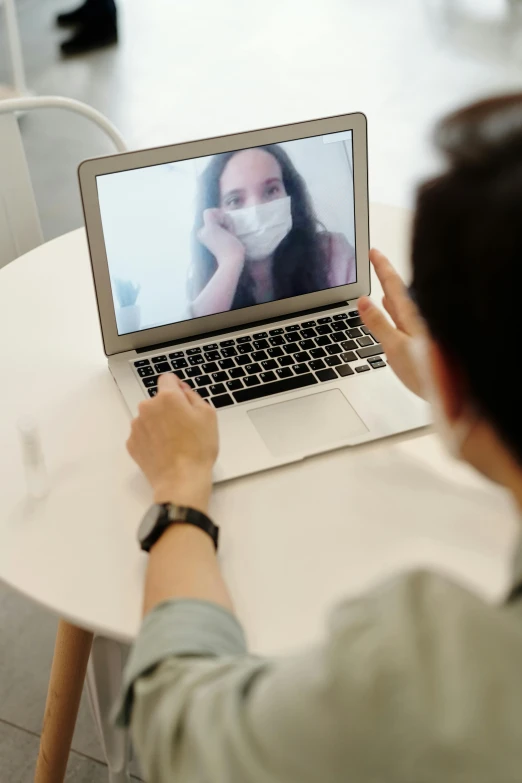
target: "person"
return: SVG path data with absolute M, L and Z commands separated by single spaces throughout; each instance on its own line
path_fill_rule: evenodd
M 114 0 L 86 0 L 83 4 L 71 11 L 60 13 L 56 18 L 57 26 L 66 28 L 70 27 L 77 28 L 69 39 L 61 43 L 60 48 L 62 55 L 69 56 L 81 54 L 117 43 L 118 38 L 117 21 L 117 8 Z
M 286 152 L 281 146 L 274 144 L 215 155 L 200 178 L 196 225 L 193 234 L 193 259 L 189 281 L 189 294 L 193 316 L 203 316 L 317 291 L 329 287 L 355 282 L 355 252 L 344 235 L 320 230 L 306 185 Z
M 176 780 L 239 783 L 330 783 L 334 781 L 425 783 L 518 783 L 522 777 L 522 548 L 515 558 L 512 585 L 504 602 L 495 606 L 442 575 L 421 571 L 400 575 L 365 596 L 339 604 L 330 621 L 327 639 L 319 646 L 282 660 L 250 656 L 209 535 L 192 524 L 169 525 L 150 551 L 145 587 L 144 624 L 127 663 L 119 719 L 131 723 L 134 742 L 147 781 L 159 783 Z M 522 429 L 520 381 L 516 381 L 522 281 L 522 94 L 482 101 L 449 116 L 438 128 L 437 141 L 447 160 L 447 169 L 419 189 L 411 250 L 416 306 L 388 260 L 374 249 L 370 258 L 384 289 L 384 306 L 392 321 L 366 297 L 359 300 L 360 315 L 385 348 L 390 366 L 410 389 L 433 400 L 435 421 L 450 451 L 510 492 L 516 506 L 522 511 Z M 127 448 L 152 485 L 156 502 L 174 502 L 207 512 L 211 490 L 211 470 L 219 448 L 215 412 L 196 394 L 170 375 L 161 379 L 157 399 L 141 403 L 139 416 L 133 423 Z

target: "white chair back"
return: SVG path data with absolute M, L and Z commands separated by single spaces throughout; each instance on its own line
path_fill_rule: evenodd
M 90 106 L 74 100 L 58 97 L 29 97 L 0 101 L 0 268 L 24 253 L 28 252 L 43 242 L 43 237 L 35 198 L 17 119 L 17 113 L 44 108 L 66 109 L 80 114 L 97 125 L 112 139 L 117 151 L 122 152 L 127 150 L 125 142 L 114 126 L 101 114 Z
M 15 114 L 0 115 L 0 267 L 42 243 L 43 239 L 38 212 L 26 159 Z

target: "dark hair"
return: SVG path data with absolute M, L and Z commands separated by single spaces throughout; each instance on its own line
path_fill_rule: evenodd
M 445 174 L 426 183 L 419 189 L 413 239 L 413 288 L 417 302 L 431 333 L 460 372 L 470 396 L 518 460 L 522 464 L 521 382 L 516 377 L 521 335 L 522 249 L 522 93 L 482 101 L 454 113 L 441 122 L 436 131 L 436 143 L 449 165 Z M 514 372 L 508 379 L 501 374 L 507 370 Z
M 274 294 L 277 299 L 309 293 L 326 288 L 328 284 L 324 261 L 324 254 L 318 233 L 318 224 L 304 180 L 296 170 L 288 155 L 280 146 L 274 144 L 256 147 L 272 155 L 280 165 L 286 193 L 291 197 L 292 229 L 275 251 L 273 260 Z M 206 285 L 217 269 L 217 262 L 214 256 L 198 239 L 198 232 L 203 224 L 203 214 L 206 209 L 220 207 L 220 179 L 227 164 L 237 152 L 233 151 L 214 156 L 200 177 L 195 222 L 192 239 L 193 247 L 193 261 L 189 295 L 193 300 Z M 245 265 L 232 304 L 232 309 L 240 308 L 255 304 L 250 275 Z

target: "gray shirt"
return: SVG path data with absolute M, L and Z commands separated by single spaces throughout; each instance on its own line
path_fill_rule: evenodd
M 392 580 L 366 596 L 341 603 L 330 616 L 325 642 L 299 655 L 280 659 L 265 659 L 249 655 L 241 626 L 231 614 L 214 604 L 188 600 L 170 601 L 155 608 L 146 618 L 127 665 L 119 715 L 120 723 L 131 722 L 133 740 L 148 783 L 339 783 L 522 783 L 522 595 L 500 606 L 489 605 L 456 583 L 427 572 L 414 572 Z M 514 584 L 522 583 L 522 556 L 517 554 Z

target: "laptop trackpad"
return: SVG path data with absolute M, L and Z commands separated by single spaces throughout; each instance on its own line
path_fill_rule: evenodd
M 312 453 L 328 448 L 352 438 L 365 434 L 368 429 L 339 388 L 323 392 L 317 393 L 255 409 L 248 411 L 248 415 L 273 456 L 280 457 L 301 452 Z

